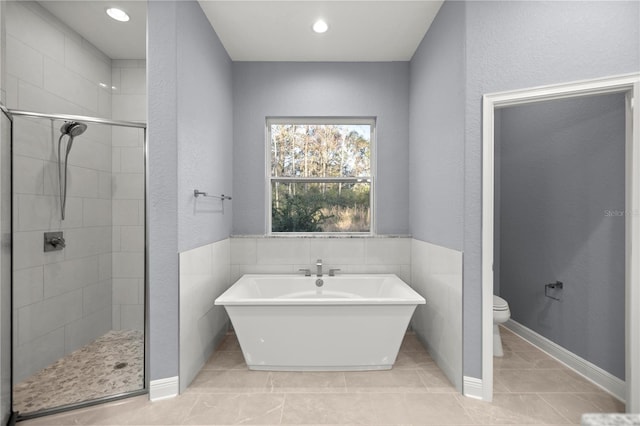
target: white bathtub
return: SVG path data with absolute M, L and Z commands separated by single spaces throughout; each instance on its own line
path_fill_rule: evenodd
M 291 275 L 244 275 L 216 300 L 215 304 L 225 306 L 235 330 L 248 367 L 253 370 L 316 371 L 384 370 L 392 368 L 409 321 L 417 305 L 426 303 L 423 298 L 395 275 L 359 275 L 322 276 L 323 285 L 317 288 L 315 276 L 308 277 Z

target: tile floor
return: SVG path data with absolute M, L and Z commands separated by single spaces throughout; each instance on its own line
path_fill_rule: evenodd
M 393 370 L 376 372 L 274 372 L 248 371 L 235 336 L 230 333 L 185 393 L 175 398 L 151 403 L 144 396 L 110 404 L 24 422 L 19 426 L 94 425 L 136 425 L 301 424 L 433 425 L 579 425 L 582 412 L 610 412 L 624 410 L 624 405 L 507 330 L 502 329 L 505 357 L 495 360 L 495 389 L 494 402 L 488 403 L 468 398 L 458 394 L 412 333 L 406 335 Z
M 24 414 L 61 406 L 137 390 L 143 388 L 144 349 L 143 332 L 136 330 L 112 330 L 94 341 L 60 359 L 53 364 L 14 386 L 13 395 L 14 410 Z

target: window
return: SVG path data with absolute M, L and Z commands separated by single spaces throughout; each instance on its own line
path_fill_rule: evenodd
M 372 158 L 375 120 L 370 118 L 297 118 L 293 119 L 271 118 L 267 120 L 267 140 L 269 147 L 268 196 L 270 211 L 269 224 L 271 233 L 371 233 L 372 228 L 373 166 Z

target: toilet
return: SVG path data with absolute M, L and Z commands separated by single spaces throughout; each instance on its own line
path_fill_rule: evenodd
M 510 312 L 508 303 L 505 300 L 498 296 L 494 295 L 493 298 L 493 353 L 494 357 L 501 357 L 504 355 L 499 328 L 499 324 L 505 323 L 510 317 Z

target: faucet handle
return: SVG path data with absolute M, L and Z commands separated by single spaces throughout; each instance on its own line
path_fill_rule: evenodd
M 304 272 L 305 272 L 305 276 L 311 276 L 311 272 L 310 269 L 302 268 L 298 270 Z
M 340 271 L 342 270 L 339 268 L 334 268 L 329 270 L 329 276 L 335 276 L 335 272 Z

